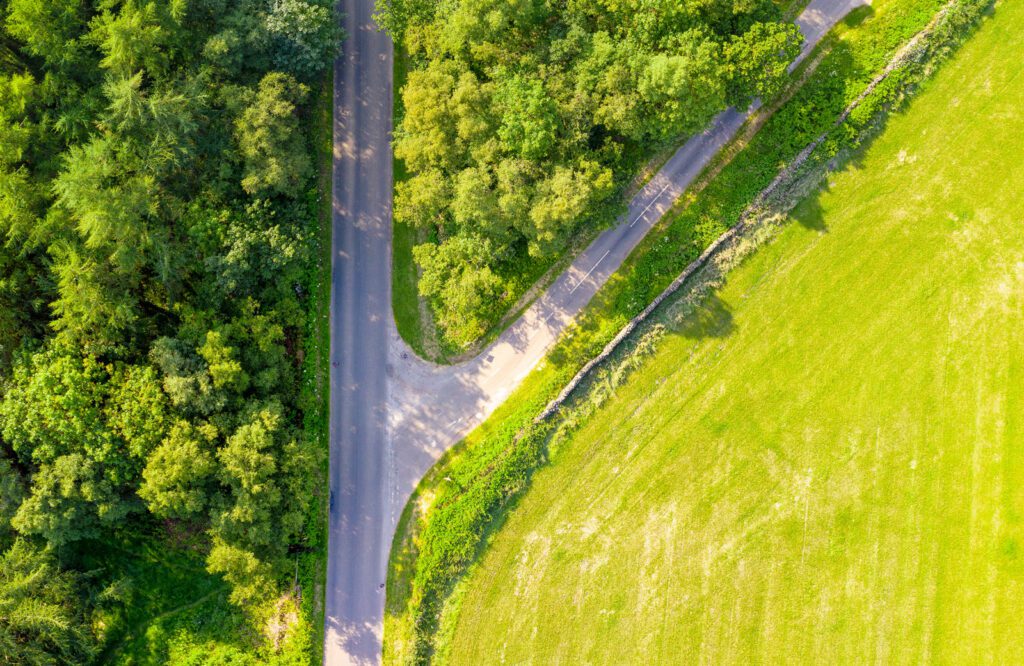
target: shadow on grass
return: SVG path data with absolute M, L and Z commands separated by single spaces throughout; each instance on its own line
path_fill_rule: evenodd
M 215 650 L 226 656 L 239 658 L 254 651 L 258 637 L 252 636 L 244 613 L 228 602 L 228 587 L 220 577 L 206 572 L 202 556 L 190 547 L 169 545 L 164 534 L 131 534 L 99 542 L 79 543 L 75 566 L 86 573 L 90 594 L 96 601 L 93 621 L 103 629 L 98 663 L 123 663 L 150 664 L 167 663 L 174 645 L 180 651 L 198 654 Z
M 736 331 L 731 305 L 727 304 L 717 293 L 712 292 L 683 319 L 676 328 L 676 332 L 686 338 L 696 340 L 711 338 L 726 338 Z

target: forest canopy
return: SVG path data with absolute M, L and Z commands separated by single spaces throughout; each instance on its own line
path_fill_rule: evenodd
M 84 613 L 76 601 L 57 597 L 75 592 L 74 562 L 89 540 L 171 523 L 205 535 L 208 568 L 230 582 L 234 602 L 249 605 L 277 592 L 277 582 L 290 570 L 288 550 L 303 542 L 306 516 L 321 466 L 318 449 L 303 432 L 299 373 L 318 220 L 308 108 L 342 38 L 327 0 L 2 0 L 0 9 L 0 538 L 5 568 L 0 591 L 0 661 L 16 663 L 79 662 L 89 653 L 88 632 L 72 626 Z M 35 596 L 53 624 L 13 626 Z M 31 572 L 67 567 L 44 582 Z
M 410 174 L 395 186 L 394 220 L 426 230 L 433 239 L 414 250 L 421 271 L 420 292 L 432 300 L 441 330 L 454 345 L 466 345 L 483 334 L 504 289 L 500 276 L 523 257 L 557 257 L 577 230 L 609 224 L 619 211 L 618 197 L 639 161 L 656 147 L 701 130 L 718 111 L 775 93 L 784 81 L 787 65 L 799 52 L 801 38 L 796 26 L 783 20 L 773 0 L 521 0 L 391 0 L 380 8 L 379 21 L 408 53 L 411 68 L 400 97 L 405 111 L 395 131 L 394 153 Z

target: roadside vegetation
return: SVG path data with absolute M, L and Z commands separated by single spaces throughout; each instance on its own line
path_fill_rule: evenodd
M 416 289 L 431 302 L 442 353 L 459 352 L 486 335 L 564 252 L 576 233 L 609 225 L 621 210 L 621 194 L 641 162 L 657 147 L 702 128 L 714 114 L 730 105 L 744 106 L 755 96 L 770 97 L 785 81 L 786 65 L 799 52 L 800 34 L 773 0 L 693 6 L 670 2 L 641 11 L 635 4 L 561 4 L 470 2 L 439 4 L 417 0 L 398 0 L 381 5 L 380 21 L 400 47 L 405 78 L 395 135 L 395 155 L 406 171 L 397 171 L 394 212 L 399 238 L 408 239 L 419 228 L 412 254 L 420 270 Z M 418 352 L 425 347 L 410 324 L 418 319 L 408 287 L 408 255 L 399 254 L 396 299 L 400 329 Z
M 0 442 L 0 551 L 5 562 L 0 584 L 0 661 L 12 663 L 230 663 L 309 662 L 319 655 L 324 530 L 326 319 L 329 181 L 320 177 L 330 160 L 330 88 L 321 84 L 340 39 L 330 4 L 293 0 L 272 2 L 98 3 L 57 0 L 12 0 L 4 5 L 0 45 Z
M 695 661 L 717 663 L 1019 663 L 1024 657 L 1019 631 L 1024 573 L 1021 556 L 1024 462 L 1019 447 L 1024 392 L 1019 331 L 1024 323 L 1024 244 L 1018 210 L 1024 172 L 1017 168 L 1024 145 L 1024 83 L 1015 56 L 1024 46 L 1024 7 L 1006 1 L 966 47 L 847 169 L 829 176 L 828 188 L 801 204 L 777 240 L 729 275 L 728 283 L 687 316 L 672 320 L 652 356 L 554 453 L 468 578 L 445 663 L 593 663 Z
M 989 3 L 968 1 L 956 4 L 923 61 L 910 63 L 873 91 L 838 129 L 829 130 L 844 108 L 854 100 L 900 47 L 930 22 L 944 3 L 939 0 L 879 0 L 873 7 L 859 10 L 818 47 L 827 51 L 814 72 L 747 145 L 705 185 L 699 198 L 687 197 L 646 240 L 592 302 L 578 323 L 496 414 L 443 459 L 422 484 L 406 510 L 393 548 L 385 632 L 385 657 L 391 663 L 424 662 L 447 650 L 466 588 L 460 582 L 531 478 L 533 470 L 547 461 L 549 437 L 559 425 L 552 422 L 533 423 L 534 418 L 572 376 L 714 239 L 735 222 L 754 197 L 807 145 L 825 131 L 830 138 L 819 148 L 819 162 L 849 154 L 884 118 L 889 107 L 911 91 L 930 65 L 956 45 Z

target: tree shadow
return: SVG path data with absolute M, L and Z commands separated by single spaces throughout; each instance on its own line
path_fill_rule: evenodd
M 848 28 L 854 28 L 859 26 L 867 19 L 875 15 L 875 9 L 870 5 L 863 5 L 854 9 L 842 19 L 841 23 Z
M 736 327 L 731 306 L 721 298 L 717 292 L 711 292 L 681 317 L 678 323 L 674 328 L 674 332 L 688 339 L 697 340 L 712 338 L 726 338 L 736 331 Z
M 818 188 L 797 205 L 790 214 L 790 218 L 806 229 L 824 233 L 828 231 L 825 219 L 824 210 L 821 204 L 821 196 L 831 190 L 827 179 L 822 181 Z

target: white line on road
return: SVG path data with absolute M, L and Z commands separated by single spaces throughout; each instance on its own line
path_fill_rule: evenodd
M 608 249 L 602 256 L 594 265 L 578 282 L 573 288 L 570 292 L 570 295 L 584 282 L 603 260 L 610 252 Z
M 646 213 L 657 201 L 660 196 L 665 192 L 672 183 L 670 182 L 658 192 L 644 210 L 631 222 L 629 226 L 633 227 Z

